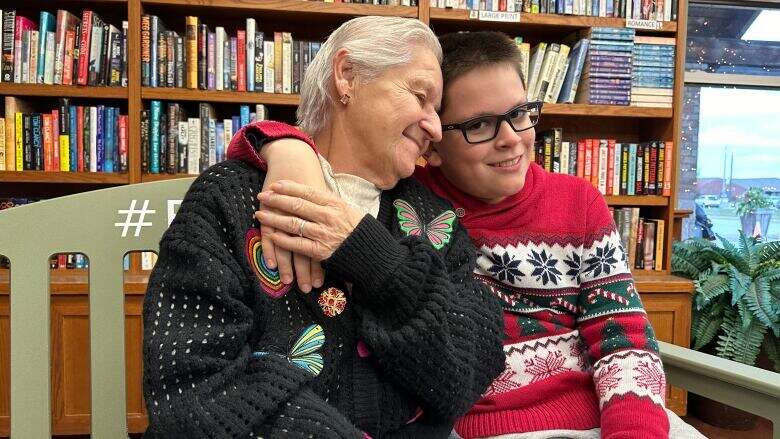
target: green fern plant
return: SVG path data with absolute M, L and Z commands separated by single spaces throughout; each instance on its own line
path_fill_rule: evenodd
M 715 340 L 717 356 L 750 365 L 755 365 L 756 359 L 762 347 L 774 364 L 774 369 L 780 373 L 780 241 L 761 243 L 740 232 L 739 244 L 735 244 L 719 236 L 720 245 L 707 240 L 695 239 L 675 243 L 671 263 L 673 272 L 694 280 L 696 290 L 693 299 L 692 334 L 693 349 L 699 350 Z

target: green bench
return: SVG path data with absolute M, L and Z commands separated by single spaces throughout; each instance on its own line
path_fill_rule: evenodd
M 125 380 L 123 266 L 124 255 L 130 251 L 157 250 L 159 240 L 193 178 L 189 178 L 106 189 L 44 201 L 0 212 L 0 230 L 17 232 L 0 234 L 0 253 L 10 258 L 11 434 L 14 438 L 47 438 L 51 436 L 50 371 L 50 307 L 48 258 L 55 253 L 83 253 L 89 257 L 89 300 L 91 363 L 91 431 L 94 438 L 114 439 L 127 436 Z M 780 375 L 661 342 L 661 351 L 669 383 L 770 419 L 774 422 L 773 438 L 780 438 Z

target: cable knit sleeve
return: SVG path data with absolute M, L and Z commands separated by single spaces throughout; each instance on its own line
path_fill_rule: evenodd
M 578 320 L 582 337 L 587 344 L 589 354 L 594 370 L 593 378 L 601 409 L 602 437 L 610 439 L 647 438 L 667 438 L 669 429 L 668 418 L 664 409 L 666 382 L 655 336 L 627 265 L 627 257 L 608 207 L 602 196 L 593 189 L 588 192 L 592 199 L 588 209 L 583 247 L 579 303 L 581 314 Z
M 466 412 L 503 368 L 504 358 L 501 343 L 502 329 L 498 302 L 471 276 L 475 261 L 475 252 L 464 229 L 457 224 L 449 246 L 439 253 L 428 242 L 416 237 L 396 238 L 374 218 L 366 216 L 348 238 L 324 264 L 326 271 L 334 272 L 353 282 L 355 300 L 362 315 L 361 334 L 379 370 L 420 400 L 423 416 L 429 419 L 452 420 Z
M 293 365 L 282 355 L 253 356 L 251 352 L 259 350 L 273 352 L 285 343 L 261 331 L 263 315 L 256 315 L 253 300 L 268 300 L 252 295 L 240 263 L 232 252 L 231 223 L 225 208 L 229 203 L 215 195 L 214 186 L 220 183 L 203 174 L 194 184 L 186 196 L 174 221 L 161 241 L 159 258 L 150 279 L 144 302 L 143 320 L 144 326 L 144 395 L 149 417 L 149 426 L 145 438 L 210 438 L 283 437 L 363 438 L 362 434 L 343 416 L 310 389 L 311 374 Z

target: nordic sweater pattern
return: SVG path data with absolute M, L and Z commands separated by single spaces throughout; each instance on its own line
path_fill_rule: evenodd
M 253 163 L 231 160 L 210 167 L 192 184 L 176 216 L 160 243 L 159 259 L 150 278 L 144 304 L 144 395 L 149 417 L 146 438 L 308 437 L 325 438 L 360 438 L 447 437 L 457 417 L 465 413 L 502 369 L 501 327 L 495 318 L 501 305 L 471 274 L 475 266 L 475 250 L 462 226 L 456 222 L 450 242 L 439 251 L 418 237 L 408 237 L 399 229 L 392 205 L 394 199 L 406 199 L 426 222 L 452 207 L 412 179 L 403 180 L 393 189 L 383 193 L 378 218 L 366 215 L 351 235 L 324 264 L 328 279 L 323 287 L 305 295 L 295 287 L 276 299 L 263 292 L 259 277 L 246 256 L 247 232 L 258 227 L 253 215 L 258 208 L 257 196 L 265 175 L 257 166 L 261 161 L 255 156 Z M 258 126 L 243 127 L 230 144 L 229 158 L 252 156 L 253 141 L 265 135 Z M 324 291 L 346 291 L 347 304 L 340 314 L 328 318 L 318 302 Z M 322 370 L 315 364 L 308 370 L 292 361 L 293 346 L 322 356 Z M 323 336 L 310 334 L 315 349 L 300 348 L 301 334 L 321 328 Z
M 505 330 L 504 349 L 506 356 L 505 369 L 470 412 L 457 423 L 456 430 L 464 439 L 554 429 L 585 430 L 600 427 L 604 438 L 667 438 L 668 420 L 664 408 L 666 382 L 655 337 L 627 266 L 627 258 L 605 200 L 592 186 L 571 176 L 549 173 L 532 162 L 523 190 L 496 205 L 488 205 L 458 190 L 436 168 L 418 168 L 415 176 L 436 193 L 452 202 L 478 250 L 476 274 L 503 303 Z

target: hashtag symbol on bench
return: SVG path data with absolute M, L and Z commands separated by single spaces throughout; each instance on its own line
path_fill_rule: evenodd
M 133 199 L 128 210 L 121 209 L 117 211 L 119 215 L 126 215 L 124 222 L 118 222 L 114 224 L 117 227 L 122 227 L 122 238 L 126 237 L 130 227 L 135 227 L 134 237 L 140 237 L 141 227 L 148 227 L 152 226 L 152 222 L 144 222 L 145 216 L 148 214 L 153 214 L 157 211 L 148 208 L 149 200 L 144 200 L 143 206 L 140 210 L 136 210 L 136 204 L 137 200 Z M 138 213 L 138 221 L 133 223 L 133 218 Z

